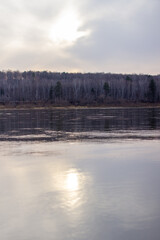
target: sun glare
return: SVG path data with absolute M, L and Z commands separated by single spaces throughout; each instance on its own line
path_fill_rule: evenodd
M 74 191 L 78 190 L 79 186 L 79 183 L 78 174 L 74 172 L 70 173 L 68 173 L 66 181 L 66 189 L 70 191 Z
M 50 33 L 50 38 L 54 43 L 62 45 L 61 44 L 67 45 L 65 44 L 71 44 L 77 40 L 79 38 L 86 35 L 88 33 L 84 31 L 80 31 L 79 28 L 81 27 L 81 23 L 75 10 L 71 9 L 69 9 L 65 11 L 61 13 L 61 14 L 56 20 L 52 26 Z

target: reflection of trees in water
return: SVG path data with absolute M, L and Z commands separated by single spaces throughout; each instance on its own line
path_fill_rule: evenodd
M 49 120 L 50 126 L 49 124 L 51 131 L 54 127 L 53 122 L 53 112 L 51 111 L 49 112 L 49 116 L 50 122 Z
M 87 109 L 57 110 L 19 110 L 1 111 L 0 120 L 0 133 L 3 134 L 5 133 L 11 135 L 42 134 L 49 130 L 51 131 L 74 132 L 106 131 L 119 130 L 131 130 L 160 129 L 160 120 L 158 120 L 158 114 L 160 114 L 160 109 L 153 109 Z
M 107 118 L 107 120 L 105 120 L 104 126 L 104 130 L 107 131 L 110 129 L 110 122 Z
M 61 131 L 63 128 L 63 116 L 60 111 L 59 113 L 58 111 L 57 116 L 57 121 L 55 122 L 56 124 L 55 123 L 56 127 L 56 131 Z
M 4 133 L 5 131 L 5 124 L 3 120 L 1 118 L 0 121 L 0 133 Z
M 149 125 L 151 129 L 156 129 L 157 122 L 156 117 L 156 113 L 155 109 L 151 109 L 149 112 L 148 121 L 149 119 Z

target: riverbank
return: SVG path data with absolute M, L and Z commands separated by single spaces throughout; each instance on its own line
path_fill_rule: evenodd
M 96 104 L 78 105 L 64 105 L 60 104 L 40 103 L 12 103 L 0 104 L 0 110 L 15 109 L 54 109 L 72 109 L 97 108 L 160 108 L 160 103 L 135 103 L 124 102 L 122 103 L 116 103 L 100 104 Z

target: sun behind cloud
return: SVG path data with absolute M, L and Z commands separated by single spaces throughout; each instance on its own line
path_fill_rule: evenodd
M 77 12 L 73 8 L 69 8 L 62 12 L 59 16 L 55 21 L 52 26 L 50 30 L 49 36 L 52 42 L 53 42 L 58 45 L 71 45 L 79 38 L 88 35 L 89 32 L 87 31 L 81 31 L 80 28 L 82 25 L 82 23 L 78 16 Z

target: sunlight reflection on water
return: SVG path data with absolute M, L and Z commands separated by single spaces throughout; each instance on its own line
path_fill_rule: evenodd
M 160 210 L 159 206 L 160 192 L 159 184 L 160 180 L 160 141 L 157 137 L 159 133 L 159 121 L 152 119 L 151 124 L 152 128 L 143 121 L 143 117 L 138 115 L 136 122 L 133 121 L 133 114 L 128 126 L 123 120 L 119 125 L 117 120 L 115 125 L 110 122 L 101 121 L 98 117 L 99 121 L 90 125 L 86 124 L 84 119 L 78 124 L 74 122 L 74 127 L 70 125 L 58 125 L 58 129 L 63 129 L 63 131 L 53 132 L 59 136 L 62 134 L 62 140 L 56 141 L 53 139 L 48 141 L 40 140 L 42 130 L 49 135 L 53 134 L 50 128 L 48 131 L 48 121 L 44 127 L 44 120 L 39 123 L 36 130 L 30 126 L 26 131 L 30 131 L 31 139 L 25 138 L 24 129 L 24 125 L 30 124 L 26 120 L 12 124 L 10 120 L 5 127 L 1 125 L 1 130 L 3 133 L 4 141 L 0 141 L 0 228 L 0 235 L 3 240 L 84 240 L 136 240 L 143 240 L 160 239 Z M 71 129 L 69 134 L 76 137 L 71 141 L 66 136 L 65 128 Z M 98 135 L 98 140 L 91 141 L 90 138 L 86 138 L 87 133 L 89 137 Z M 16 123 L 19 127 L 22 123 L 22 133 L 20 128 L 16 127 L 18 133 L 14 129 Z M 109 139 L 102 141 L 102 136 L 106 137 L 107 133 Z M 17 140 L 11 139 L 8 142 L 8 136 L 13 136 Z M 94 119 L 94 114 L 91 114 L 88 119 Z M 131 136 L 129 142 L 127 136 L 129 131 Z M 155 136 L 153 141 L 147 136 Z M 80 134 L 84 135 L 84 138 L 78 138 Z M 103 120 L 105 119 L 104 112 L 101 116 Z M 37 137 L 38 140 L 34 141 L 32 137 Z M 147 114 L 152 115 L 152 111 L 148 111 Z M 125 114 L 129 117 L 124 110 L 121 115 Z M 116 135 L 115 139 L 109 137 Z M 20 136 L 24 136 L 23 142 Z M 55 129 L 57 122 L 54 122 Z M 99 127 L 99 131 L 94 129 Z M 79 131 L 82 127 L 83 132 Z M 134 137 L 136 132 L 137 139 Z M 108 128 L 110 131 L 108 135 Z
M 64 240 L 75 239 L 101 239 L 128 240 L 129 236 L 132 230 L 136 234 L 145 229 L 143 236 L 148 240 L 151 233 L 155 232 L 160 235 L 159 228 L 154 224 L 160 220 L 159 201 L 160 194 L 159 187 L 160 176 L 159 149 L 159 140 L 152 141 L 117 143 L 87 143 L 73 142 L 35 143 L 0 143 L 0 150 L 3 156 L 0 160 L 1 165 L 0 186 L 1 195 L 0 206 L 1 215 L 0 218 L 0 230 L 2 239 L 12 240 L 33 239 L 52 239 L 53 234 L 56 239 Z M 33 154 L 33 149 L 44 152 L 42 154 Z M 21 154 L 17 155 L 18 149 L 21 149 Z M 119 237 L 120 233 L 124 237 Z
M 74 191 L 74 192 L 78 190 L 79 188 L 79 179 L 78 172 L 74 170 L 75 171 L 71 170 L 67 173 L 66 180 L 66 189 L 69 191 Z

